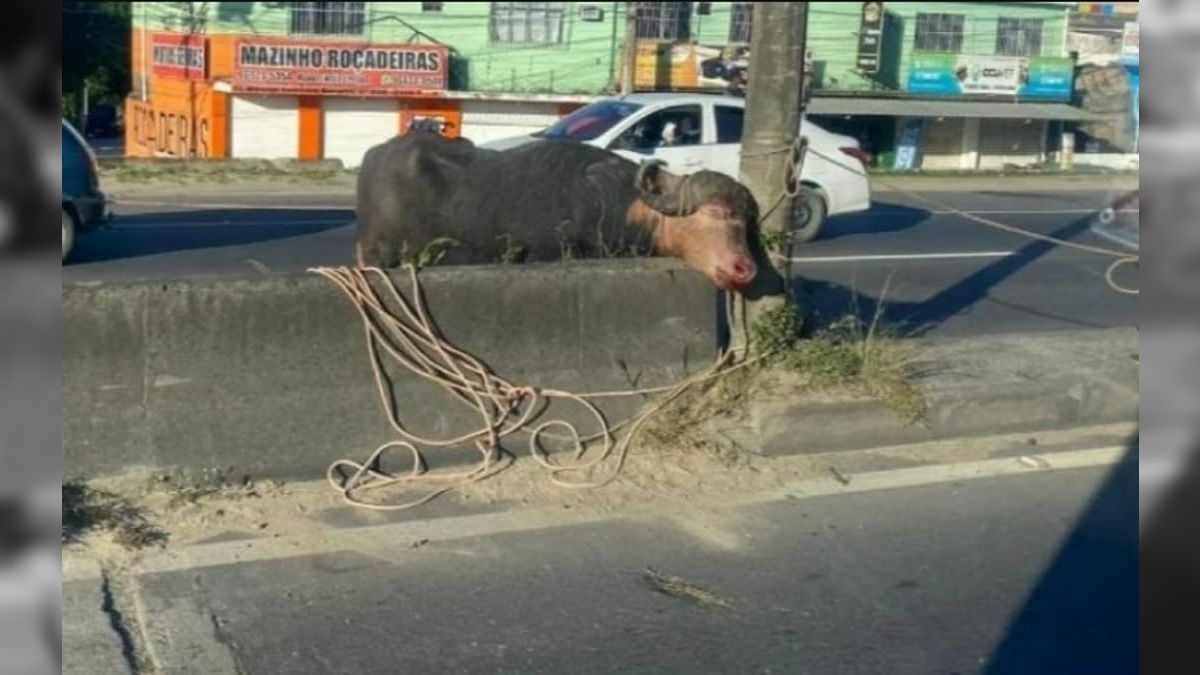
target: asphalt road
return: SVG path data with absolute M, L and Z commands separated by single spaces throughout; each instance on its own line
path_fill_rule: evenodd
M 210 559 L 205 566 L 142 575 L 137 582 L 147 607 L 163 608 L 144 629 L 184 639 L 172 654 L 190 662 L 171 665 L 207 673 L 200 653 L 188 650 L 184 630 L 213 631 L 215 648 L 242 673 L 909 673 L 1137 673 L 1138 639 L 1137 466 L 1129 460 L 1123 464 L 944 481 L 815 497 L 780 496 L 707 514 L 697 507 L 590 523 L 487 533 L 460 522 L 445 525 L 478 533 L 415 548 L 399 535 L 394 542 L 366 532 L 367 547 L 232 564 Z M 662 592 L 644 577 L 646 568 L 708 590 L 725 608 Z
M 1119 238 L 1098 236 L 1099 212 L 1120 196 L 1105 192 L 994 192 L 928 194 L 951 208 L 934 207 L 899 193 L 878 192 L 871 212 L 832 218 L 822 239 L 799 248 L 793 273 L 801 279 L 806 302 L 828 321 L 853 311 L 871 317 L 880 303 L 888 324 L 915 335 L 960 335 L 1134 325 L 1136 320 L 1137 298 L 1115 294 L 1106 287 L 1103 276 L 1110 259 L 1047 244 L 973 223 L 954 209 L 1055 237 L 1120 249 Z M 239 198 L 197 197 L 188 201 L 131 201 L 115 205 L 118 218 L 113 228 L 81 237 L 74 260 L 63 270 L 63 282 L 117 281 L 304 271 L 309 266 L 349 264 L 353 247 L 352 198 L 292 195 Z M 1119 210 L 1110 233 L 1138 220 L 1137 204 Z M 1137 287 L 1136 270 L 1125 270 L 1120 280 Z

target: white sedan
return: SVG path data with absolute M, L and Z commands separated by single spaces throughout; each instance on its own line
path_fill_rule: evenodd
M 483 143 L 482 147 L 501 150 L 544 139 L 580 142 L 610 150 L 637 162 L 652 158 L 664 161 L 671 172 L 687 175 L 706 168 L 738 178 L 745 102 L 742 98 L 707 94 L 645 93 L 598 101 L 577 110 L 541 132 Z M 793 238 L 799 242 L 816 239 L 827 216 L 864 211 L 870 208 L 870 188 L 865 166 L 870 160 L 856 139 L 826 131 L 805 118 L 800 132 L 808 138 L 809 149 L 801 176 L 801 194 L 793 218 Z

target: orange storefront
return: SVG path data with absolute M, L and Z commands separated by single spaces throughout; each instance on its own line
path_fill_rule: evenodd
M 448 137 L 464 135 L 481 140 L 510 131 L 522 133 L 546 125 L 582 103 L 558 100 L 503 100 L 448 90 L 449 54 L 445 46 L 422 44 L 372 44 L 246 35 L 189 35 L 135 30 L 131 39 L 133 91 L 126 104 L 128 157 L 341 159 L 347 166 L 357 166 L 368 147 L 421 122 L 434 124 Z

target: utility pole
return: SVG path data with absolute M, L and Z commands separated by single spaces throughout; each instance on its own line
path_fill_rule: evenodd
M 621 95 L 633 94 L 635 83 L 635 71 L 637 51 L 637 2 L 625 2 L 626 9 L 625 34 L 622 50 Z
M 754 195 L 760 211 L 759 227 L 766 241 L 786 241 L 785 235 L 790 229 L 794 200 L 788 193 L 789 181 L 798 182 L 801 166 L 794 166 L 795 176 L 789 176 L 794 147 L 799 136 L 804 97 L 807 14 L 808 2 L 757 2 L 753 5 L 749 74 L 739 178 Z M 734 324 L 732 328 L 733 347 L 741 347 L 756 319 L 768 310 L 788 302 L 790 245 L 782 245 L 783 260 L 773 261 L 757 242 L 752 243 L 760 272 L 754 284 L 735 301 Z

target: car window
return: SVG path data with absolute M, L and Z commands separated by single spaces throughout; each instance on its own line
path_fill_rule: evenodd
M 702 139 L 702 109 L 700 105 L 685 105 L 668 108 L 648 115 L 622 134 L 613 144 L 612 148 L 642 152 L 652 152 L 658 148 L 701 145 Z
M 744 122 L 744 109 L 726 106 L 716 106 L 715 110 L 717 133 L 717 142 L 721 144 L 740 144 L 742 137 Z
M 61 129 L 62 139 L 62 159 L 64 171 L 76 171 L 81 167 L 85 157 L 83 149 L 74 135 L 63 125 Z
M 536 137 L 557 140 L 586 141 L 593 140 L 606 132 L 641 108 L 640 104 L 614 100 L 604 100 L 584 107 L 571 113 L 543 131 L 534 134 Z

